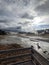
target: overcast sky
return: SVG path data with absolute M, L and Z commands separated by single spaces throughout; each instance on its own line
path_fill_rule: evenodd
M 21 26 L 23 30 L 30 31 L 37 29 L 49 28 L 49 0 L 0 0 L 0 28 L 4 28 L 13 27 Z

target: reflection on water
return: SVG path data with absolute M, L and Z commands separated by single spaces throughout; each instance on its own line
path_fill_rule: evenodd
M 34 47 L 39 53 L 42 54 L 45 58 L 48 58 L 49 57 L 49 42 L 46 42 L 46 41 L 42 41 L 38 39 L 45 39 L 40 37 L 36 37 L 36 36 L 35 37 L 28 36 L 28 37 L 26 36 L 25 37 L 15 36 L 16 35 L 4 36 L 4 38 L 3 39 L 0 39 L 0 44 L 11 44 L 12 43 L 20 44 L 21 46 L 23 46 L 23 47 L 30 47 L 31 45 L 34 46 Z M 38 48 L 38 45 L 40 46 L 40 49 Z M 46 51 L 46 53 L 43 53 L 44 51 Z M 37 45 L 37 44 L 39 44 Z M 46 38 L 45 38 L 46 39 Z

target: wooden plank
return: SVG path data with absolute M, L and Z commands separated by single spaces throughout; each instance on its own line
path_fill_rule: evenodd
M 26 60 L 26 61 L 16 62 L 16 63 L 12 63 L 7 65 L 16 65 L 19 64 L 19 65 L 23 64 L 23 63 L 27 65 L 26 62 L 28 62 L 29 64 L 32 64 L 31 60 Z M 30 62 L 30 63 L 29 63 Z
M 24 54 L 12 56 L 5 58 L 0 58 L 0 62 L 9 60 L 14 59 L 19 57 L 30 56 L 31 56 L 31 53 L 28 53 Z
M 4 50 L 0 50 L 0 54 L 6 53 L 10 53 L 18 51 L 27 50 L 31 50 L 31 47 L 27 48 L 25 48 L 13 49 Z
M 49 61 L 40 54 L 34 49 L 32 47 L 32 51 L 33 51 L 32 55 L 34 58 L 34 60 L 38 61 L 40 65 L 49 65 Z

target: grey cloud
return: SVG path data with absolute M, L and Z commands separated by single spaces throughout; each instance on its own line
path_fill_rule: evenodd
M 5 23 L 9 21 L 6 20 L 0 20 L 0 23 Z
M 49 14 L 49 0 L 47 0 L 46 3 L 39 6 L 34 10 L 37 11 L 39 15 L 42 15 Z
M 21 16 L 19 17 L 29 19 L 33 19 L 35 17 L 33 16 L 26 12 L 27 13 L 21 14 Z
M 0 24 L 0 26 L 3 26 L 3 23 L 5 27 L 10 27 L 13 26 L 14 27 L 14 26 L 17 26 L 17 23 L 19 23 L 20 22 L 21 25 L 22 20 L 24 24 L 22 24 L 22 25 L 26 25 L 26 23 L 29 24 L 27 23 L 27 20 L 33 20 L 35 17 L 37 13 L 37 18 L 38 18 L 38 14 L 40 14 L 41 15 L 41 13 L 44 13 L 45 14 L 44 12 L 48 12 L 48 7 L 49 7 L 48 3 L 49 1 L 48 2 L 46 2 L 46 4 L 43 5 L 43 4 L 42 5 L 39 4 L 41 1 L 44 1 L 44 0 L 0 0 L 0 20 L 1 20 L 1 18 L 4 19 L 4 20 L 0 21 L 0 23 L 2 22 L 2 24 Z M 35 13 L 35 16 L 34 16 L 34 13 Z M 24 20 L 26 23 L 24 23 Z M 35 10 L 34 10 L 35 7 Z M 12 18 L 12 21 L 11 21 Z M 24 19 L 27 19 L 27 20 Z M 36 8 L 36 7 L 38 7 Z M 6 20 L 4 21 L 4 20 Z M 8 21 L 8 20 L 10 20 Z M 40 5 L 40 6 L 39 6 Z M 5 18 L 5 19 L 4 18 Z M 7 20 L 7 21 L 6 21 Z M 31 22 L 32 22 L 32 21 Z
M 28 21 L 23 22 L 25 23 L 21 23 L 21 22 L 17 24 L 24 25 L 31 23 Z
M 30 4 L 30 0 L 23 0 L 24 6 L 26 6 Z
M 8 11 L 1 9 L 0 12 L 0 16 L 12 16 L 12 13 Z
M 7 5 L 15 5 L 21 7 L 19 8 L 24 8 L 27 7 L 25 8 L 30 7 L 34 7 L 40 3 L 40 2 L 44 0 L 2 0 L 2 2 L 3 2 Z
M 4 0 L 4 2 L 6 2 L 8 4 L 12 4 L 21 5 L 25 6 L 29 5 L 29 4 L 31 0 Z
M 30 10 L 31 8 L 30 8 L 32 6 L 32 7 L 35 7 L 35 4 L 39 3 L 41 0 L 2 0 L 0 5 L 0 15 L 2 16 L 3 15 L 3 16 L 8 16 L 11 17 L 12 16 L 14 17 L 14 16 L 18 16 L 19 13 Z M 29 17 L 31 20 L 32 16 Z M 24 7 L 26 7 L 25 9 Z M 34 5 L 34 6 L 33 6 Z

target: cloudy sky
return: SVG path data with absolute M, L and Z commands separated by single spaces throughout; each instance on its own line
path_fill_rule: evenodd
M 38 29 L 42 29 L 49 28 L 49 0 L 0 0 L 0 28 L 8 28 L 12 27 L 16 28 L 17 26 L 21 26 L 22 28 L 22 30 L 27 31 L 32 31 Z

